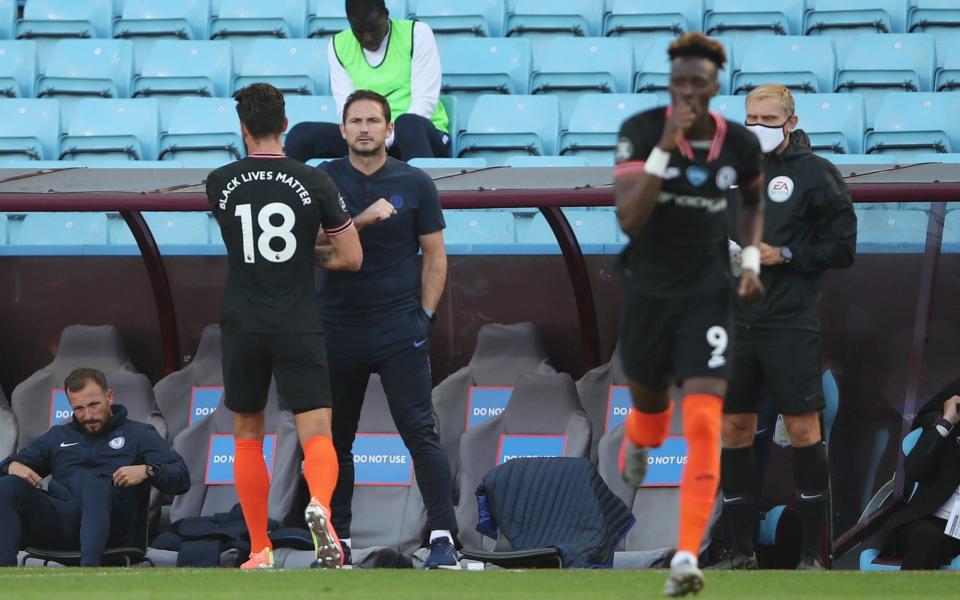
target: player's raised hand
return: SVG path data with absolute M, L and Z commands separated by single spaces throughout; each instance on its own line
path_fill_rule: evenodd
M 690 105 L 684 102 L 680 102 L 673 106 L 670 116 L 667 120 L 658 146 L 665 151 L 671 151 L 676 148 L 686 133 L 693 125 L 697 117 L 696 113 Z
M 748 270 L 744 270 L 740 276 L 738 290 L 738 294 L 740 299 L 745 302 L 753 302 L 758 300 L 764 295 L 764 290 L 758 276 L 755 272 Z

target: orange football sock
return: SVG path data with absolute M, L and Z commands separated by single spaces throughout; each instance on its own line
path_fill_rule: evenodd
M 683 412 L 684 431 L 688 444 L 688 460 L 683 473 L 680 489 L 679 538 L 676 550 L 690 552 L 695 556 L 699 555 L 700 546 L 713 509 L 719 482 L 720 460 L 720 434 L 723 401 L 720 397 L 704 394 L 692 394 L 684 397 Z
M 629 411 L 625 424 L 625 434 L 628 440 L 635 446 L 649 448 L 655 448 L 662 445 L 668 434 L 674 409 L 674 404 L 671 398 L 667 409 L 659 413 L 643 413 L 634 408 Z
M 337 455 L 331 437 L 323 435 L 316 435 L 307 440 L 304 446 L 304 474 L 311 496 L 315 498 L 325 507 L 329 508 L 332 496 L 338 479 L 339 467 Z
M 268 535 L 268 511 L 269 477 L 263 454 L 263 440 L 254 440 L 236 439 L 235 444 L 234 475 L 236 488 L 251 541 L 251 553 L 257 553 L 266 548 L 273 548 Z

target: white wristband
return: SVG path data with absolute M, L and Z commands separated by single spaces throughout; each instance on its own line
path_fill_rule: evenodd
M 743 248 L 741 254 L 741 268 L 745 271 L 752 271 L 757 274 L 760 274 L 761 256 L 760 250 L 755 246 L 750 245 Z
M 662 179 L 664 176 L 670 160 L 670 154 L 657 146 L 655 146 L 648 156 L 644 165 L 644 169 L 647 174 L 653 175 Z

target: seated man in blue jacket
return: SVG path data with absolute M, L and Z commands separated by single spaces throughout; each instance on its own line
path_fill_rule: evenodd
M 190 476 L 183 459 L 168 447 L 153 426 L 127 419 L 127 409 L 113 403 L 113 395 L 102 372 L 94 369 L 76 369 L 67 376 L 64 387 L 74 416 L 70 422 L 53 427 L 19 452 L 0 462 L 0 566 L 15 566 L 19 549 L 28 545 L 52 549 L 74 550 L 80 548 L 82 566 L 99 566 L 108 540 L 127 545 L 134 535 L 133 525 L 137 520 L 139 485 L 149 484 L 168 494 L 182 494 L 190 488 Z M 43 490 L 41 480 L 52 474 L 47 491 Z

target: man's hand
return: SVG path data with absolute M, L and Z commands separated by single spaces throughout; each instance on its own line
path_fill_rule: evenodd
M 746 270 L 741 273 L 739 281 L 738 294 L 741 300 L 745 302 L 752 302 L 760 299 L 764 292 L 762 285 L 757 274 L 752 271 Z
M 397 214 L 397 210 L 390 202 L 383 198 L 380 198 L 362 212 L 355 220 L 364 226 L 386 220 Z
M 773 246 L 763 243 L 761 243 L 759 247 L 761 254 L 761 266 L 772 266 L 782 264 L 785 262 L 780 247 Z
M 122 467 L 116 470 L 113 475 L 113 483 L 115 487 L 132 487 L 138 485 L 147 479 L 147 470 L 146 465 L 135 465 Z
M 669 152 L 675 149 L 683 138 L 688 130 L 692 127 L 696 119 L 696 114 L 689 105 L 682 102 L 674 106 L 670 116 L 665 125 L 661 139 L 658 145 L 664 151 Z
M 960 396 L 954 395 L 945 402 L 943 410 L 944 413 L 943 418 L 955 425 L 960 421 Z
M 42 478 L 33 470 L 20 462 L 14 461 L 8 465 L 8 474 L 17 476 L 23 479 L 35 487 L 42 487 Z

